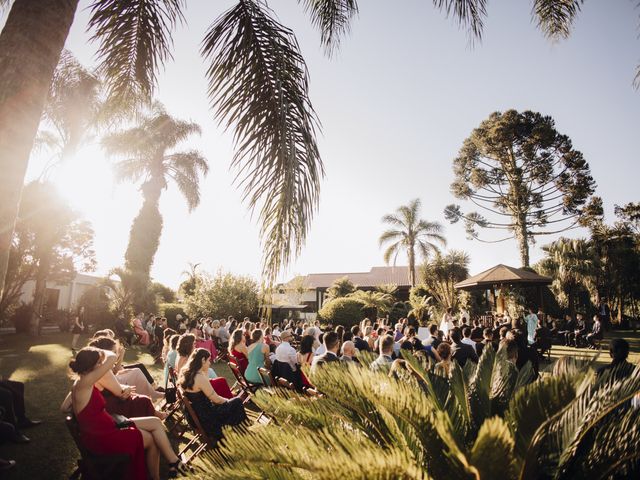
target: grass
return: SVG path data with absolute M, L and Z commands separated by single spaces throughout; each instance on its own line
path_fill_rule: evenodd
M 24 432 L 33 440 L 27 445 L 4 444 L 0 448 L 0 458 L 17 460 L 18 465 L 4 477 L 9 480 L 67 478 L 75 468 L 78 452 L 66 429 L 59 408 L 71 385 L 71 381 L 67 374 L 67 366 L 71 356 L 70 346 L 71 334 L 55 333 L 36 338 L 18 334 L 0 335 L 0 372 L 5 378 L 25 382 L 27 416 L 45 421 L 43 425 Z M 147 365 L 152 374 L 159 382 L 162 378 L 162 369 L 154 364 L 152 356 L 140 349 L 129 348 L 125 359 L 126 363 L 141 362 Z M 640 363 L 640 333 L 622 332 L 612 332 L 607 338 L 621 337 L 627 339 L 631 346 L 630 362 Z M 563 355 L 573 355 L 592 351 L 554 346 L 552 352 L 552 361 Z M 233 385 L 233 378 L 229 369 L 219 363 L 213 366 L 218 374 L 228 379 Z M 598 360 L 599 365 L 609 363 L 608 352 L 602 352 Z M 542 363 L 541 368 L 548 369 L 550 364 Z M 607 340 L 601 344 L 606 348 Z

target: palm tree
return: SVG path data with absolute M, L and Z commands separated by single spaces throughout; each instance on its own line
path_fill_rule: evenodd
M 213 23 L 202 44 L 202 53 L 208 61 L 209 96 L 217 118 L 224 127 L 234 129 L 237 149 L 233 164 L 238 170 L 238 179 L 250 208 L 258 209 L 263 243 L 263 271 L 269 283 L 273 282 L 279 270 L 300 252 L 318 203 L 323 168 L 316 142 L 319 124 L 309 99 L 307 68 L 293 32 L 278 21 L 264 0 L 238 0 L 237 5 L 220 15 Z M 0 292 L 4 281 L 12 233 L 29 157 L 50 85 L 78 6 L 78 0 L 0 0 L 0 11 L 12 5 L 0 37 L 0 105 L 8 107 L 0 109 L 0 170 L 3 174 L 0 193 Z M 157 74 L 171 57 L 173 30 L 184 21 L 185 0 L 93 0 L 90 7 L 89 29 L 98 45 L 99 71 L 104 78 L 115 104 L 129 105 L 143 98 L 152 98 L 157 82 Z M 335 50 L 358 11 L 357 0 L 298 0 L 321 33 L 321 43 L 329 55 Z M 480 38 L 485 14 L 485 0 L 438 0 L 435 4 L 438 9 L 449 13 L 475 36 Z
M 368 317 L 369 316 L 376 319 L 379 314 L 385 314 L 389 312 L 394 300 L 393 295 L 378 291 L 369 291 L 357 290 L 347 296 L 359 300 L 363 303 L 363 309 Z
M 189 269 L 182 272 L 181 275 L 186 275 L 187 279 L 182 282 L 179 287 L 179 291 L 182 295 L 187 296 L 193 295 L 196 289 L 199 276 L 197 269 L 200 263 L 196 263 L 188 262 Z
M 426 262 L 423 268 L 423 279 L 426 287 L 437 302 L 445 309 L 449 307 L 456 309 L 458 301 L 458 293 L 454 287 L 456 283 L 466 279 L 469 275 L 468 269 L 470 261 L 469 255 L 462 251 L 453 250 L 444 255 L 437 251 L 432 260 Z
M 571 479 L 576 478 L 605 479 L 615 474 L 623 479 L 640 459 L 637 447 L 640 413 L 630 402 L 640 388 L 640 368 L 636 368 L 626 379 L 616 380 L 609 374 L 597 379 L 591 363 L 566 357 L 558 361 L 553 372 L 531 383 L 531 370 L 529 363 L 519 371 L 506 358 L 503 348 L 497 353 L 488 345 L 477 365 L 469 361 L 462 370 L 455 361 L 451 376 L 445 377 L 432 367 L 403 352 L 409 370 L 389 376 L 354 365 L 347 368 L 333 364 L 312 372 L 310 380 L 324 395 L 311 401 L 292 391 L 261 389 L 252 399 L 273 421 L 258 429 L 226 431 L 224 446 L 205 460 L 206 478 L 234 479 L 255 478 L 301 479 L 368 478 L 392 478 L 417 480 L 484 479 L 529 480 L 541 478 Z
M 162 218 L 159 208 L 159 202 L 162 191 L 167 188 L 169 180 L 173 180 L 187 201 L 190 212 L 200 203 L 200 192 L 199 185 L 200 175 L 206 176 L 209 167 L 205 158 L 197 151 L 173 152 L 176 146 L 193 135 L 201 132 L 199 125 L 171 117 L 160 104 L 155 104 L 151 112 L 142 118 L 137 126 L 124 131 L 112 134 L 103 139 L 103 145 L 107 153 L 121 158 L 115 165 L 118 179 L 122 181 L 142 182 L 141 190 L 144 201 L 139 213 L 133 222 L 125 258 L 125 267 L 137 279 L 135 288 L 137 308 L 141 308 L 140 301 L 144 294 L 148 285 L 151 266 L 158 247 L 162 229 Z
M 356 287 L 347 276 L 343 277 L 335 280 L 326 291 L 326 296 L 327 300 L 330 300 L 343 297 L 346 297 L 356 291 Z
M 574 239 L 560 238 L 560 239 L 542 248 L 546 255 L 539 264 L 543 273 L 553 278 L 552 288 L 561 302 L 568 307 L 571 316 L 575 319 L 575 296 L 580 288 L 584 288 L 590 291 L 594 290 L 594 286 L 596 274 L 595 256 L 591 245 L 585 239 Z
M 401 251 L 405 250 L 407 254 L 409 263 L 409 279 L 411 286 L 415 286 L 416 280 L 415 266 L 416 262 L 416 248 L 425 260 L 431 253 L 440 251 L 435 242 L 445 246 L 447 241 L 441 233 L 443 229 L 440 223 L 427 221 L 419 219 L 419 214 L 421 203 L 419 199 L 414 199 L 408 205 L 399 207 L 394 214 L 385 215 L 381 221 L 394 227 L 382 233 L 379 239 L 380 246 L 391 243 L 384 252 L 384 263 L 389 264 L 392 257 L 394 266 L 398 255 Z

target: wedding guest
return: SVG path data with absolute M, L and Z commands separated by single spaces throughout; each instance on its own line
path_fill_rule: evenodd
M 211 363 L 209 350 L 199 348 L 194 350 L 180 376 L 179 383 L 190 402 L 202 426 L 214 439 L 219 440 L 223 438 L 222 427 L 226 425 L 234 426 L 239 425 L 246 420 L 246 414 L 243 404 L 243 400 L 239 397 L 223 398 L 213 389 L 209 381 L 207 373 Z

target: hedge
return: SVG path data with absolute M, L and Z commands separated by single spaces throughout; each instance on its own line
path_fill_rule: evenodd
M 364 317 L 363 308 L 365 304 L 361 301 L 353 298 L 341 297 L 329 301 L 324 304 L 318 313 L 320 320 L 336 325 L 342 325 L 348 328 L 359 323 Z

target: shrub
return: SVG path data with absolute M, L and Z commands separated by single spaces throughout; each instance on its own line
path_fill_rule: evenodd
M 78 303 L 78 307 L 84 307 L 84 321 L 86 329 L 91 324 L 95 330 L 106 328 L 113 328 L 116 316 L 110 310 L 110 300 L 104 287 L 100 286 L 92 286 L 83 293 Z M 72 322 L 72 317 L 69 322 L 69 326 Z
M 397 322 L 401 318 L 407 317 L 411 308 L 409 302 L 395 302 L 391 308 L 389 312 L 389 318 L 393 323 Z
M 45 316 L 47 324 L 53 324 L 58 325 L 61 332 L 65 332 L 69 331 L 72 319 L 68 310 L 64 309 L 54 309 L 46 312 Z M 41 326 L 44 324 L 41 322 Z
M 11 322 L 13 323 L 17 333 L 28 333 L 29 331 L 30 320 L 32 315 L 32 309 L 30 305 L 23 303 L 18 307 L 16 308 L 11 318 Z
M 232 314 L 237 318 L 252 317 L 256 314 L 259 304 L 257 283 L 252 278 L 219 271 L 214 277 L 205 273 L 200 275 L 194 294 L 185 298 L 187 314 L 191 317 L 210 316 L 214 318 L 221 318 Z
M 324 304 L 318 313 L 318 317 L 323 321 L 335 325 L 341 324 L 346 327 L 350 327 L 360 322 L 364 317 L 363 309 L 364 305 L 362 301 L 355 298 L 345 297 L 341 297 L 329 301 Z
M 168 326 L 173 329 L 177 330 L 178 326 L 178 322 L 176 318 L 177 314 L 181 314 L 184 318 L 186 315 L 183 304 L 175 303 L 159 303 L 159 312 L 160 316 L 166 317 Z

